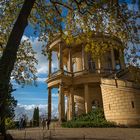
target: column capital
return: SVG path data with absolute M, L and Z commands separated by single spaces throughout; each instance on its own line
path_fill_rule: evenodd
M 47 89 L 51 90 L 53 88 L 51 87 L 47 87 Z

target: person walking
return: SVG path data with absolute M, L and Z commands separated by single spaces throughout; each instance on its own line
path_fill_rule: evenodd
M 44 130 L 46 126 L 46 122 L 44 118 L 43 118 L 42 122 L 43 130 Z
M 21 130 L 23 127 L 23 118 L 21 118 L 19 122 L 19 129 Z
M 48 119 L 47 124 L 47 128 L 49 131 L 49 128 L 51 120 L 49 119 Z
M 27 128 L 26 127 L 26 119 L 24 117 L 23 122 L 23 129 Z

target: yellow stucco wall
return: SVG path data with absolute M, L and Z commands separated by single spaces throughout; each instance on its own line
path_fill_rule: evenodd
M 114 79 L 102 79 L 101 89 L 102 91 L 103 104 L 105 116 L 108 121 L 113 121 L 117 123 L 117 124 L 130 125 L 140 125 L 140 87 L 131 82 L 128 82 L 120 80 L 115 81 Z

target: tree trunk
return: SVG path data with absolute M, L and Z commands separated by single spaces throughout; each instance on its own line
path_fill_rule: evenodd
M 35 2 L 35 0 L 25 0 L 19 15 L 12 30 L 7 43 L 6 47 L 0 60 L 0 115 L 1 119 L 0 126 L 0 130 L 3 135 L 5 134 L 5 130 L 3 124 L 4 126 L 3 120 L 5 120 L 5 116 L 4 112 L 5 104 L 8 92 L 9 85 L 11 73 L 14 67 L 14 64 L 16 60 L 18 48 L 20 44 L 21 39 L 25 29 L 28 24 L 28 18 Z

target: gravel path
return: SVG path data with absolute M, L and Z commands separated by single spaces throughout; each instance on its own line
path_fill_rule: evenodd
M 82 140 L 119 140 L 140 140 L 140 129 L 138 128 L 58 128 L 47 130 L 42 130 L 42 128 L 28 128 L 24 130 L 9 130 L 8 133 L 10 133 L 13 137 L 13 138 L 21 140 L 45 140 L 49 139 L 54 140 L 73 140 L 77 139 Z

